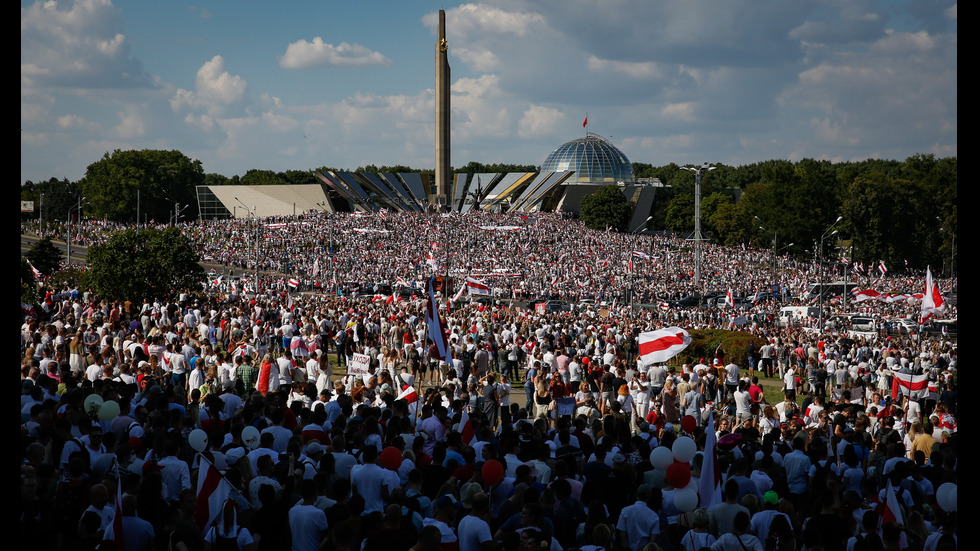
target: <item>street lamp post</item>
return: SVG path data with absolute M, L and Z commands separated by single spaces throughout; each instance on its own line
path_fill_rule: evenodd
M 235 200 L 241 204 L 255 221 L 255 266 L 254 285 L 255 295 L 258 296 L 259 285 L 259 231 L 260 231 L 258 218 L 256 212 L 256 206 L 252 206 L 250 211 L 248 206 L 243 203 L 239 198 L 235 197 Z
M 695 242 L 695 285 L 700 286 L 701 264 L 701 242 L 703 239 L 701 231 L 701 188 L 702 172 L 713 170 L 717 167 L 711 166 L 706 162 L 700 167 L 679 167 L 682 169 L 695 173 L 695 229 L 693 238 Z
M 329 224 L 329 243 L 330 243 L 328 251 L 331 263 L 332 280 L 336 286 L 334 290 L 335 295 L 339 287 L 339 283 L 336 279 L 336 269 L 334 261 L 333 247 L 333 225 Z M 326 202 L 319 203 L 315 204 L 322 209 L 325 214 L 329 214 L 326 208 Z
M 635 234 L 646 227 L 647 223 L 654 217 L 651 215 L 646 218 L 644 222 L 643 222 L 636 228 L 632 231 L 631 230 L 630 234 Z
M 69 210 L 68 216 L 66 248 L 67 263 L 70 264 L 71 246 L 71 214 L 72 210 L 78 210 L 80 220 L 80 215 L 82 203 L 87 198 L 83 197 L 79 197 L 77 207 L 70 207 Z
M 823 308 L 823 297 L 824 293 L 823 284 L 823 257 L 824 241 L 827 236 L 836 234 L 837 230 L 831 231 L 844 217 L 839 216 L 831 226 L 821 235 L 818 253 L 819 292 L 818 307 L 819 312 L 818 317 L 818 331 L 823 332 L 824 315 Z

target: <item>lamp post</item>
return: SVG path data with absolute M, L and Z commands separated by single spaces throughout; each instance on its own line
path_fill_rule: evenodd
M 823 306 L 823 297 L 824 293 L 823 284 L 823 255 L 824 241 L 827 236 L 836 234 L 837 230 L 831 231 L 844 217 L 839 216 L 831 226 L 821 235 L 817 258 L 818 258 L 819 290 L 818 308 L 819 312 L 818 317 L 818 331 L 823 332 L 823 321 L 824 317 Z
M 700 282 L 701 266 L 701 246 L 700 244 L 703 239 L 701 232 L 701 188 L 702 172 L 713 170 L 717 167 L 711 166 L 706 162 L 700 167 L 679 167 L 682 169 L 695 173 L 695 227 L 693 239 L 695 242 L 695 285 L 699 286 Z
M 237 201 L 244 207 L 251 217 L 254 217 L 255 223 L 255 275 L 254 284 L 255 294 L 257 297 L 259 288 L 258 286 L 259 270 L 259 233 L 260 229 L 256 211 L 257 206 L 252 206 L 250 211 L 248 206 L 243 203 L 239 198 L 234 197 L 236 201 Z
M 329 241 L 330 243 L 328 253 L 330 257 L 331 265 L 332 278 L 336 286 L 334 290 L 335 295 L 339 286 L 339 282 L 336 281 L 336 270 L 334 261 L 333 246 L 333 227 L 330 223 L 329 234 Z M 316 206 L 320 207 L 326 215 L 330 213 L 326 208 L 326 201 L 316 203 Z
M 647 224 L 653 217 L 652 215 L 646 218 L 644 222 L 643 222 L 636 228 L 632 231 L 631 230 L 630 234 L 634 234 L 645 228 Z
M 67 226 L 68 233 L 66 245 L 66 249 L 67 263 L 70 264 L 71 246 L 71 214 L 72 210 L 78 210 L 79 214 L 79 223 L 80 221 L 80 215 L 82 203 L 87 198 L 83 197 L 79 197 L 77 207 L 70 207 L 68 215 L 68 228 Z

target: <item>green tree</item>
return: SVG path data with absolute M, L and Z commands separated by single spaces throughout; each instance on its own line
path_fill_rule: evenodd
M 176 202 L 189 212 L 197 212 L 196 185 L 204 185 L 205 177 L 200 161 L 190 159 L 178 151 L 148 150 L 115 150 L 111 155 L 106 153 L 102 159 L 88 166 L 85 176 L 79 182 L 80 193 L 87 199 L 83 207 L 84 214 L 121 222 L 135 222 L 137 217 L 156 220 L 168 220 L 172 215 Z
M 635 206 L 627 200 L 617 185 L 605 185 L 580 201 L 580 218 L 586 226 L 593 229 L 604 230 L 610 226 L 619 231 L 627 231 Z
M 152 229 L 135 230 L 130 229 L 114 233 L 106 243 L 89 247 L 87 260 L 90 267 L 86 274 L 86 284 L 108 300 L 137 300 L 145 297 L 174 298 L 181 290 L 195 287 L 204 278 L 204 270 L 199 264 L 198 253 L 188 238 L 174 227 L 162 230 Z
M 20 283 L 20 296 L 21 302 L 30 305 L 35 306 L 35 311 L 37 311 L 36 307 L 38 303 L 37 284 L 35 276 L 28 263 L 26 257 L 21 256 Z
M 38 271 L 45 275 L 51 275 L 57 271 L 62 257 L 62 253 L 51 241 L 51 239 L 46 237 L 35 242 L 25 256 Z
M 710 226 L 716 233 L 720 242 L 725 245 L 732 246 L 748 243 L 752 236 L 751 217 L 746 216 L 744 203 L 736 203 L 727 202 L 718 205 L 710 217 Z
M 279 174 L 269 170 L 250 169 L 240 178 L 240 185 L 247 185 L 251 186 L 262 185 L 281 185 L 290 183 Z
M 666 209 L 665 222 L 666 228 L 674 232 L 683 233 L 694 229 L 694 196 L 690 193 L 677 193 L 669 202 Z
M 79 197 L 77 183 L 64 179 L 52 178 L 46 181 L 38 182 L 27 181 L 21 188 L 21 200 L 31 200 L 35 202 L 35 214 L 26 216 L 31 219 L 40 217 L 45 223 L 57 221 L 65 221 L 68 217 L 68 211 L 76 206 Z

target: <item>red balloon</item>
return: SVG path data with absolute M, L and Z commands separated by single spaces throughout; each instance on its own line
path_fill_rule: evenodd
M 669 485 L 676 489 L 680 489 L 685 487 L 691 482 L 691 472 L 688 463 L 682 462 L 675 462 L 667 469 L 666 476 L 666 480 Z
M 688 433 L 693 433 L 697 426 L 697 421 L 694 416 L 690 415 L 685 415 L 681 420 L 681 426 L 684 431 Z
M 386 447 L 381 453 L 380 456 L 381 463 L 383 467 L 392 471 L 397 471 L 401 465 L 403 460 L 402 452 L 397 448 L 393 446 Z
M 502 464 L 496 460 L 490 460 L 485 462 L 481 470 L 481 474 L 484 480 L 490 485 L 495 485 L 502 481 L 504 477 L 504 470 Z

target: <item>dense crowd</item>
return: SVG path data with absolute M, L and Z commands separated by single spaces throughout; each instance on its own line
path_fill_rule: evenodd
M 704 246 L 705 288 L 732 289 L 745 297 L 775 288 L 786 291 L 744 309 L 739 328 L 762 337 L 766 345 L 738 352 L 719 350 L 693 364 L 644 364 L 636 335 L 665 325 L 694 329 L 734 326 L 731 313 L 722 307 L 639 307 L 695 292 L 692 251 L 681 239 L 591 231 L 559 214 L 361 215 L 308 214 L 263 222 L 258 288 L 226 281 L 164 300 L 154 296 L 110 303 L 83 289 L 42 288 L 43 310 L 22 324 L 21 525 L 23 540 L 44 549 L 92 549 L 122 532 L 126 549 L 463 550 L 639 550 L 955 549 L 956 515 L 945 491 L 957 481 L 956 343 L 947 336 L 815 331 L 804 323 L 781 324 L 776 312 L 817 276 L 815 265 L 770 256 L 771 251 Z M 440 360 L 425 323 L 424 281 L 434 273 L 483 274 L 498 290 L 494 301 L 440 303 L 451 356 Z M 254 220 L 185 223 L 205 259 L 253 273 Z M 914 302 L 847 304 L 847 300 L 827 304 L 829 312 L 869 311 L 883 318 L 918 316 Z M 702 479 L 706 447 L 717 460 L 722 499 L 705 496 L 690 504 L 684 490 Z M 417 289 L 415 298 L 336 295 L 331 288 L 352 281 Z M 526 297 L 595 298 L 589 307 L 544 312 L 520 307 Z M 231 484 L 230 498 L 216 505 L 200 499 L 210 464 Z M 73 235 L 88 245 L 104 242 L 113 225 L 90 223 Z M 883 289 L 919 290 L 921 278 L 903 274 L 875 282 Z M 677 461 L 677 441 L 694 440 L 698 453 Z M 895 383 L 911 376 L 926 381 L 924 393 Z M 628 287 L 640 294 L 635 304 L 619 298 Z M 897 499 L 898 516 L 885 506 Z

